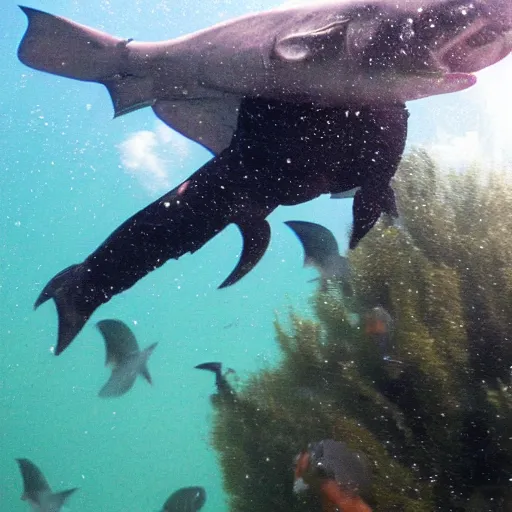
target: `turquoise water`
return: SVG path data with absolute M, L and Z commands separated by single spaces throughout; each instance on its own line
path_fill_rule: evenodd
M 40 466 L 54 489 L 81 488 L 67 503 L 67 510 L 85 512 L 137 512 L 158 510 L 170 493 L 182 486 L 202 485 L 209 494 L 204 511 L 227 511 L 215 454 L 209 445 L 213 376 L 193 369 L 194 365 L 216 359 L 237 370 L 241 378 L 277 359 L 272 322 L 276 312 L 284 319 L 290 305 L 307 313 L 308 301 L 316 285 L 307 282 L 316 272 L 302 269 L 302 249 L 283 221 L 297 219 L 319 222 L 333 231 L 345 249 L 351 218 L 351 200 L 331 200 L 325 197 L 300 206 L 280 208 L 269 217 L 273 233 L 270 249 L 255 269 L 236 286 L 220 291 L 216 288 L 234 267 L 242 244 L 238 230 L 231 226 L 198 252 L 170 262 L 100 308 L 75 341 L 72 348 L 56 359 L 50 351 L 56 341 L 57 315 L 51 302 L 34 312 L 33 303 L 48 280 L 64 267 L 82 260 L 124 220 L 174 186 L 209 159 L 209 152 L 164 128 L 149 108 L 112 121 L 111 101 L 102 86 L 55 77 L 26 68 L 16 58 L 16 48 L 26 28 L 26 18 L 13 1 L 2 2 L 0 53 L 3 62 L 1 106 L 2 134 L 0 209 L 0 342 L 0 511 L 27 511 L 28 505 L 20 500 L 21 480 L 14 458 L 28 458 Z M 485 154 L 489 164 L 510 158 L 510 135 L 504 131 L 512 105 L 505 88 L 512 75 L 510 58 L 480 74 L 480 83 L 469 91 L 412 103 L 409 144 L 424 144 L 457 168 Z M 226 1 L 155 2 L 34 0 L 30 5 L 118 35 L 143 40 L 169 39 L 244 13 L 276 6 L 276 2 L 233 3 Z M 96 394 L 110 374 L 104 366 L 104 344 L 94 324 L 103 318 L 119 318 L 132 326 L 141 346 L 160 342 L 148 364 L 155 384 L 151 388 L 141 379 L 130 393 L 116 400 L 100 400 Z M 133 144 L 147 141 L 156 158 L 139 162 Z

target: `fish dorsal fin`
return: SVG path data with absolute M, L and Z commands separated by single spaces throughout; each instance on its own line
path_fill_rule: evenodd
M 344 36 L 348 19 L 342 19 L 330 23 L 319 28 L 290 34 L 276 40 L 273 51 L 273 57 L 280 60 L 290 62 L 296 62 L 310 60 L 317 58 L 327 58 L 337 53 L 340 53 L 344 45 Z
M 227 94 L 220 98 L 188 99 L 173 101 L 158 101 L 153 107 L 155 114 L 170 127 L 192 140 L 200 144 L 214 154 L 218 154 L 229 146 L 237 125 L 239 105 L 242 99 L 238 96 Z

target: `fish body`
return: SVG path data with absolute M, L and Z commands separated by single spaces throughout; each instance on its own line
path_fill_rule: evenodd
M 141 375 L 149 384 L 153 383 L 147 366 L 147 362 L 157 344 L 156 342 L 140 352 L 138 344 L 132 332 L 127 325 L 120 321 L 111 319 L 98 322 L 97 326 L 104 338 L 106 349 L 106 365 L 110 365 L 113 367 L 111 375 L 109 379 L 99 392 L 99 396 L 104 398 L 111 397 L 118 397 L 128 392 L 133 386 L 138 375 Z
M 398 166 L 406 141 L 408 113 L 405 106 L 346 108 L 319 108 L 314 105 L 294 104 L 246 98 L 242 103 L 236 132 L 228 149 L 208 162 L 181 184 L 127 220 L 81 263 L 72 266 L 57 274 L 45 287 L 36 301 L 35 308 L 52 298 L 56 303 L 59 319 L 58 341 L 55 353 L 60 354 L 71 342 L 97 307 L 134 285 L 137 281 L 170 259 L 177 259 L 188 252 L 193 253 L 232 223 L 239 227 L 243 238 L 243 249 L 239 263 L 219 287 L 230 286 L 246 275 L 264 255 L 270 241 L 270 226 L 265 218 L 280 205 L 293 205 L 308 201 L 326 193 L 342 191 L 360 187 L 353 202 L 354 220 L 350 244 L 353 248 L 375 224 L 383 211 L 392 216 L 398 215 L 390 181 Z
M 23 481 L 23 492 L 21 499 L 27 501 L 34 512 L 59 512 L 66 501 L 78 488 L 71 489 L 57 493 L 53 493 L 42 472 L 34 463 L 27 459 L 16 459 L 19 466 Z
M 338 510 L 344 512 L 372 512 L 370 508 L 359 495 L 359 491 L 369 485 L 369 471 L 367 462 L 362 455 L 349 449 L 346 444 L 331 440 L 324 440 L 317 443 L 311 443 L 306 450 L 300 453 L 296 458 L 294 474 L 294 492 L 299 493 L 308 489 L 320 496 L 323 512 L 334 512 Z
M 197 487 L 185 487 L 176 491 L 168 498 L 163 507 L 162 512 L 198 512 L 203 506 L 206 500 L 206 492 L 204 488 L 196 486 Z
M 348 259 L 340 254 L 338 244 L 332 232 L 323 226 L 315 223 L 303 221 L 286 221 L 285 224 L 292 229 L 299 239 L 303 246 L 305 255 L 304 262 L 304 266 L 314 266 L 320 272 L 321 288 L 325 290 L 329 282 L 333 282 L 341 284 L 345 296 L 352 296 L 353 293 L 350 281 L 351 275 Z
M 462 90 L 474 84 L 476 79 L 470 74 L 505 58 L 512 49 L 512 9 L 508 0 L 386 0 L 370 3 L 365 0 L 337 0 L 275 9 L 245 16 L 175 39 L 157 42 L 139 42 L 110 35 L 61 17 L 26 7 L 22 7 L 30 22 L 18 50 L 19 59 L 31 68 L 79 80 L 99 82 L 106 86 L 111 96 L 116 116 L 150 105 L 158 117 L 173 128 L 218 154 L 229 145 L 236 128 L 239 107 L 244 97 L 262 97 L 270 100 L 314 103 L 319 106 L 336 107 L 400 103 L 428 96 Z

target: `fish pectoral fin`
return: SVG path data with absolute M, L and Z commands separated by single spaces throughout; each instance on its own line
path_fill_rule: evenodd
M 362 239 L 373 227 L 379 219 L 383 211 L 393 217 L 398 217 L 398 210 L 396 205 L 395 196 L 392 188 L 388 185 L 385 189 L 380 188 L 376 194 L 376 188 L 372 186 L 365 187 L 359 190 L 354 197 L 353 208 L 353 225 L 350 243 L 350 249 L 354 249 Z
M 153 109 L 156 115 L 166 124 L 186 137 L 198 143 L 216 155 L 221 153 L 230 144 L 237 125 L 239 107 L 241 99 L 235 95 L 226 94 L 218 98 L 211 98 L 165 101 L 161 100 L 155 103 Z
M 219 287 L 219 289 L 233 285 L 253 269 L 263 256 L 270 242 L 271 232 L 270 226 L 265 219 L 252 219 L 247 224 L 237 224 L 241 232 L 243 239 L 243 247 L 241 256 L 239 262 L 235 268 Z
M 276 40 L 272 53 L 272 57 L 279 60 L 287 62 L 297 62 L 311 60 L 315 58 L 328 58 L 340 53 L 344 47 L 345 30 L 349 19 L 343 19 L 331 23 L 316 29 L 290 34 Z

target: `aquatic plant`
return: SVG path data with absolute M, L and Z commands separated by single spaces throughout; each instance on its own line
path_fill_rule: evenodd
M 332 437 L 367 455 L 373 471 L 372 488 L 362 494 L 375 511 L 512 511 L 512 392 L 511 383 L 512 353 L 512 185 L 503 172 L 484 173 L 476 168 L 463 173 L 442 171 L 425 152 L 417 149 L 404 158 L 395 182 L 402 218 L 400 227 L 388 226 L 383 220 L 350 256 L 355 296 L 348 301 L 335 286 L 313 296 L 315 319 L 307 319 L 291 311 L 289 327 L 275 320 L 276 338 L 283 357 L 277 366 L 251 376 L 234 403 L 216 401 L 212 442 L 219 455 L 231 512 L 303 512 L 315 510 L 315 496 L 293 496 L 293 457 L 310 442 Z M 386 359 L 362 327 L 349 320 L 351 311 L 361 314 L 380 304 L 394 318 L 394 336 Z

